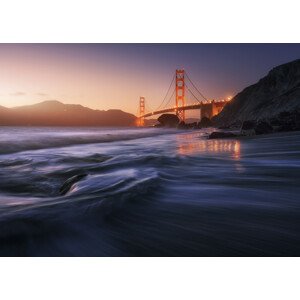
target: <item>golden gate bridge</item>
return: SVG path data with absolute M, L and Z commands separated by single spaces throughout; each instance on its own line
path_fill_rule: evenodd
M 185 111 L 199 109 L 200 111 L 200 119 L 206 117 L 210 119 L 214 116 L 221 112 L 226 103 L 231 100 L 230 98 L 222 100 L 210 100 L 205 97 L 200 91 L 190 78 L 187 73 L 184 69 L 177 69 L 174 75 L 167 91 L 166 95 L 158 107 L 154 110 L 148 109 L 148 105 L 146 105 L 146 101 L 145 97 L 140 97 L 139 104 L 139 109 L 138 126 L 145 126 L 145 118 L 165 113 L 175 112 L 179 119 L 181 121 L 185 122 Z M 169 106 L 173 98 L 173 101 L 175 97 L 175 106 Z M 192 103 L 191 102 L 191 97 L 197 101 Z M 168 98 L 169 94 L 171 96 Z

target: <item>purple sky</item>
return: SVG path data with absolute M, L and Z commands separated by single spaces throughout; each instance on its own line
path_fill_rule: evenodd
M 0 44 L 0 105 L 11 107 L 15 106 L 35 103 L 46 100 L 54 99 L 67 103 L 78 103 L 92 108 L 103 109 L 117 108 L 137 114 L 139 96 L 145 96 L 147 102 L 151 108 L 157 107 L 163 99 L 176 68 L 184 68 L 197 86 L 206 97 L 212 99 L 219 99 L 234 95 L 247 86 L 256 82 L 272 68 L 300 57 L 300 44 Z

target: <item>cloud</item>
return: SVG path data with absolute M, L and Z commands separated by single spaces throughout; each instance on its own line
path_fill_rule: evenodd
M 44 93 L 36 93 L 36 95 L 44 97 L 49 95 L 45 93 Z
M 27 94 L 24 92 L 14 92 L 16 93 L 12 93 L 9 95 L 14 96 L 24 96 Z

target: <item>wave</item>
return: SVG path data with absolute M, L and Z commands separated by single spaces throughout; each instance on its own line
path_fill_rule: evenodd
M 289 136 L 284 144 L 278 136 L 270 136 L 271 140 L 266 141 L 262 138 L 237 141 L 211 141 L 203 137 L 204 131 L 189 133 L 170 130 L 142 129 L 114 130 L 109 129 L 69 130 L 16 130 L 8 134 L 2 139 L 5 143 L 32 147 L 33 142 L 41 143 L 40 147 L 58 147 L 63 140 L 69 145 L 78 145 L 78 140 L 84 143 L 100 143 L 94 145 L 21 152 L 0 155 L 0 255 L 45 256 L 154 256 L 179 256 L 266 255 L 270 256 L 299 255 L 299 175 L 300 135 Z
M 152 137 L 167 134 L 174 134 L 178 131 L 174 129 L 161 129 L 159 130 L 151 128 L 147 129 L 113 129 L 107 130 L 90 128 L 92 129 L 82 129 L 70 131 L 63 130 L 60 128 L 56 131 L 52 128 L 47 131 L 33 130 L 31 128 L 27 129 L 23 128 L 19 130 L 13 129 L 10 134 L 6 132 L 4 136 L 0 133 L 1 140 L 0 145 L 0 154 L 7 154 L 30 150 L 37 150 L 42 149 L 64 147 L 76 145 L 106 143 L 122 141 L 126 141 Z M 10 131 L 10 129 L 6 130 Z

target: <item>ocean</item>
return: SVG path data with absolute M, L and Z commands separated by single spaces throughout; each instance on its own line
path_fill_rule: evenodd
M 179 131 L 174 129 L 142 128 L 100 128 L 0 127 L 0 256 L 300 256 L 300 132 L 267 135 L 251 138 L 208 140 L 208 135 L 213 129 Z

